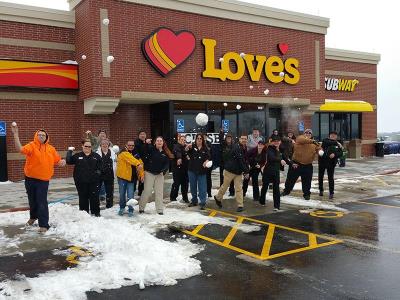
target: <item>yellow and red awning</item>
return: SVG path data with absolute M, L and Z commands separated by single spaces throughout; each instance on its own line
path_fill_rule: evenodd
M 74 89 L 78 89 L 78 66 L 70 64 L 63 64 L 43 63 L 7 60 L 0 60 L 0 86 L 28 87 L 35 88 L 51 88 Z
M 373 108 L 371 104 L 367 102 L 363 101 L 343 100 L 332 100 L 326 99 L 324 104 L 320 106 L 320 111 L 339 112 L 373 112 Z

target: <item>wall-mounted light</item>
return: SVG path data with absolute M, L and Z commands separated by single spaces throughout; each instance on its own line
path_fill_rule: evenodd
M 223 104 L 224 107 L 227 107 L 228 105 L 225 101 Z
M 108 26 L 110 21 L 108 18 L 106 18 L 102 20 L 103 25 Z
M 265 108 L 262 106 L 258 106 L 258 108 L 257 106 L 258 110 L 263 110 Z

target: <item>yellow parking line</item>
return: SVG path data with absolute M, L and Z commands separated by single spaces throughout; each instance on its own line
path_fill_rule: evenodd
M 272 243 L 273 238 L 275 229 L 275 225 L 271 225 L 273 224 L 269 225 L 266 237 L 264 243 L 263 248 L 261 253 L 261 257 L 264 258 L 268 257 Z
M 366 202 L 360 201 L 355 202 L 353 203 L 361 203 L 370 205 L 381 206 L 385 207 L 396 208 L 400 209 L 400 206 L 395 206 L 383 204 L 373 203 Z
M 207 224 L 202 224 L 198 225 L 193 231 L 191 231 L 192 234 L 196 234 Z M 211 214 L 210 212 L 209 217 L 213 217 L 219 212 L 215 211 L 211 211 Z
M 229 245 L 232 240 L 238 229 L 238 228 L 243 221 L 245 219 L 242 217 L 238 217 L 236 224 L 234 225 L 229 233 L 225 239 L 223 243 L 224 246 Z
M 312 247 L 316 247 L 317 245 L 317 236 L 314 234 L 309 234 L 309 246 Z

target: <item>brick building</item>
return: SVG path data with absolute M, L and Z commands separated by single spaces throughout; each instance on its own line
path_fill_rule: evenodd
M 6 122 L 8 128 L 7 141 L 8 176 L 11 181 L 23 178 L 23 158 L 14 148 L 10 127 L 11 121 L 16 121 L 20 128 L 20 137 L 23 144 L 31 140 L 36 129 L 43 128 L 49 132 L 51 143 L 64 155 L 68 145 L 78 147 L 85 130 L 106 129 L 113 143 L 121 146 L 129 139 L 136 138 L 139 128 L 145 130 L 153 136 L 162 135 L 171 143 L 176 132 L 185 132 L 189 141 L 192 133 L 197 130 L 194 119 L 198 111 L 209 114 L 209 122 L 206 129 L 213 143 L 218 144 L 216 133 L 222 124 L 237 136 L 257 126 L 263 135 L 268 135 L 277 127 L 282 133 L 292 129 L 296 134 L 305 128 L 312 127 L 317 139 L 323 139 L 331 129 L 337 130 L 342 140 L 362 139 L 362 155 L 373 155 L 377 132 L 377 64 L 381 56 L 374 54 L 325 48 L 325 40 L 329 19 L 230 0 L 208 0 L 202 1 L 180 0 L 70 0 L 70 12 L 0 2 L 0 120 Z M 70 176 L 71 168 L 57 169 L 56 176 Z M 64 70 L 67 61 L 76 63 L 73 70 Z

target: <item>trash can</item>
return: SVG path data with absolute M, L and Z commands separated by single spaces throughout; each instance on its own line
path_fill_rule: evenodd
M 376 152 L 376 156 L 379 157 L 384 157 L 385 147 L 385 143 L 383 142 L 377 142 L 375 145 Z
M 362 147 L 360 139 L 353 139 L 355 140 L 351 140 L 348 145 L 348 156 L 349 158 L 360 159 L 361 157 L 361 147 Z

